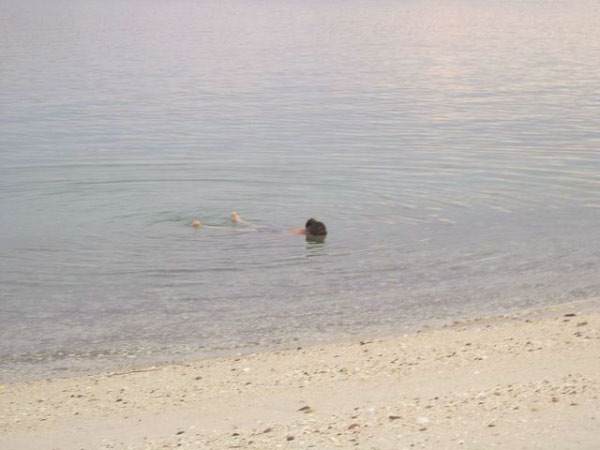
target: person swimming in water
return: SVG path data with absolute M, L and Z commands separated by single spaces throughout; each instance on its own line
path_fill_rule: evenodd
M 327 234 L 327 229 L 324 223 L 317 220 L 311 217 L 306 223 L 304 228 L 299 228 L 292 230 L 292 234 L 301 235 L 305 235 L 307 241 L 318 242 L 323 242 Z
M 291 234 L 296 235 L 305 235 L 307 241 L 316 242 L 323 242 L 327 234 L 327 229 L 325 224 L 311 217 L 306 223 L 304 228 L 296 228 L 290 231 Z M 252 225 L 252 224 L 242 219 L 236 211 L 232 211 L 230 218 L 233 223 L 243 225 Z

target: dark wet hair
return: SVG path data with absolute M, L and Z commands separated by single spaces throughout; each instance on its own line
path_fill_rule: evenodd
M 305 227 L 306 229 L 307 235 L 318 236 L 323 236 L 327 235 L 327 230 L 325 224 L 314 219 L 315 218 L 310 218 L 306 223 Z

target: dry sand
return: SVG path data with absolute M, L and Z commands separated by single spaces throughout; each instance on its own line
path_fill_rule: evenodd
M 0 388 L 0 450 L 57 449 L 255 449 L 461 449 L 600 449 L 600 308 L 597 301 L 567 305 L 508 316 L 456 323 L 442 329 L 366 342 L 331 345 L 225 358 L 206 359 L 181 364 L 144 368 L 132 372 L 10 384 Z

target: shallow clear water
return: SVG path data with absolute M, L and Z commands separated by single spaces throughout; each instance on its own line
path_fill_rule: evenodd
M 600 296 L 600 4 L 595 1 L 320 1 L 8 0 L 0 11 L 0 323 L 0 368 L 4 378 L 53 375 L 71 371 L 333 338 L 353 334 L 407 330 L 430 322 Z M 312 244 L 284 232 L 313 216 L 325 222 L 330 232 L 325 244 Z M 259 229 L 231 226 L 227 217 L 234 208 Z M 190 226 L 196 217 L 209 226 L 197 230 Z

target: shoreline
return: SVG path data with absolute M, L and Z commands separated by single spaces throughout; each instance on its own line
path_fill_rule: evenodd
M 481 323 L 486 320 L 500 321 L 509 320 L 522 314 L 544 313 L 569 305 L 577 305 L 582 308 L 593 307 L 600 299 L 592 297 L 585 299 L 545 305 L 510 307 L 504 311 L 486 310 L 477 314 L 473 311 L 456 313 L 445 317 L 417 319 L 413 322 L 401 323 L 392 328 L 388 326 L 380 329 L 370 326 L 358 331 L 346 331 L 342 328 L 332 332 L 325 332 L 314 330 L 306 330 L 286 336 L 275 337 L 270 341 L 230 347 L 201 348 L 185 351 L 164 347 L 161 352 L 155 351 L 148 353 L 147 348 L 130 347 L 126 348 L 74 351 L 62 350 L 53 352 L 65 355 L 55 360 L 44 360 L 42 355 L 30 355 L 25 359 L 4 360 L 0 366 L 0 385 L 47 380 L 67 379 L 136 370 L 141 368 L 183 364 L 190 361 L 245 356 L 294 349 L 298 346 L 309 347 L 349 344 L 364 340 L 392 339 L 399 336 L 450 328 L 459 324 L 465 325 Z M 94 353 L 107 356 L 89 357 Z
M 490 448 L 591 449 L 600 446 L 600 338 L 600 303 L 595 299 L 458 322 L 405 335 L 369 337 L 348 342 L 162 364 L 118 372 L 13 383 L 0 387 L 0 447 L 7 450 L 46 449 L 194 449 L 247 448 L 254 449 L 299 448 L 371 448 L 376 449 L 449 448 Z

